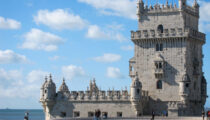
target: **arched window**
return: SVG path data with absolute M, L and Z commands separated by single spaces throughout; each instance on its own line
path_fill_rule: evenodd
M 163 25 L 158 25 L 158 29 L 157 27 L 158 31 L 160 31 L 162 34 L 163 32 Z
M 163 44 L 161 43 L 157 43 L 156 46 L 156 51 L 163 51 Z
M 159 49 L 160 47 L 160 51 L 163 51 L 163 44 L 161 42 Z
M 162 63 L 160 61 L 159 65 L 159 69 L 162 69 Z
M 157 42 L 156 47 L 156 51 L 159 51 L 160 50 L 159 45 Z
M 140 90 L 138 88 L 137 90 L 137 94 L 139 95 L 140 94 Z
M 162 82 L 163 81 L 159 80 L 157 82 L 157 89 L 162 89 Z
M 196 82 L 194 82 L 194 90 L 196 90 Z

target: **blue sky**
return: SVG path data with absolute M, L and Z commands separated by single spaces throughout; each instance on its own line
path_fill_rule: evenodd
M 128 61 L 133 55 L 133 44 L 130 40 L 130 30 L 137 30 L 136 9 L 136 0 L 23 0 L 19 1 L 15 0 L 2 1 L 0 3 L 0 108 L 41 108 L 39 101 L 40 86 L 44 81 L 44 76 L 52 73 L 54 81 L 58 88 L 62 82 L 62 78 L 65 77 L 70 90 L 85 90 L 91 79 L 96 78 L 97 85 L 102 89 L 123 89 L 130 86 L 131 81 L 128 75 Z M 207 41 L 204 47 L 204 70 L 207 81 L 210 79 L 209 69 L 210 65 L 208 61 L 210 60 L 210 54 L 206 53 L 210 50 L 209 40 L 210 16 L 209 10 L 210 6 L 210 1 L 200 1 L 201 9 L 200 31 L 207 33 Z M 206 106 L 210 107 L 210 103 L 208 98 Z M 210 91 L 210 84 L 208 88 Z

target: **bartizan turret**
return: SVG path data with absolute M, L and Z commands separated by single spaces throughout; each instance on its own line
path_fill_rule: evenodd
M 70 92 L 67 85 L 66 86 L 65 80 L 63 77 L 63 81 L 60 87 L 58 93 L 57 91 L 57 95 L 56 99 L 59 100 L 68 100 L 70 97 Z
M 191 82 L 189 77 L 187 73 L 185 74 L 184 74 L 180 82 L 180 92 L 181 100 L 184 104 L 187 103 L 189 97 L 190 83 Z
M 49 113 L 47 114 L 46 114 L 45 118 L 46 120 L 50 119 L 50 115 L 51 111 L 53 108 L 55 104 L 56 91 L 56 87 L 55 84 L 52 79 L 52 77 L 50 74 L 49 79 L 45 78 L 45 81 L 41 89 L 42 95 L 41 99 L 40 97 L 40 102 L 41 102 L 44 109 L 45 113 Z
M 131 93 L 130 100 L 132 104 L 133 105 L 136 112 L 136 116 L 138 116 L 142 115 L 142 100 L 141 102 L 142 96 L 142 86 L 141 82 L 140 82 L 138 77 L 138 73 L 136 71 L 136 75 L 132 81 L 132 83 L 130 87 Z
M 207 93 L 207 83 L 205 77 L 203 76 L 201 80 L 201 101 L 204 106 L 206 102 L 206 100 L 207 96 L 208 98 Z
M 137 14 L 139 22 L 141 19 L 141 14 L 143 14 L 144 10 L 144 4 L 143 0 L 138 0 L 137 5 Z

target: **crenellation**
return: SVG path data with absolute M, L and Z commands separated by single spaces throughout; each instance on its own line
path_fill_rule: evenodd
M 123 91 L 115 90 L 111 90 L 105 91 L 101 90 L 96 93 L 97 92 L 92 92 L 92 93 L 89 91 L 71 91 L 71 93 L 62 93 L 58 91 L 56 99 L 58 100 L 62 100 L 77 101 L 77 100 L 80 101 L 96 101 L 100 100 L 104 101 L 109 100 L 113 101 L 118 100 L 116 101 L 123 100 L 128 100 L 130 95 L 129 95 L 127 90 L 121 90 Z M 64 99 L 64 98 L 68 98 L 69 99 Z M 64 97 L 65 96 L 67 97 Z
M 205 34 L 202 33 L 195 30 L 189 29 L 184 29 L 184 30 L 181 28 L 171 28 L 169 29 L 164 29 L 162 34 L 159 30 L 137 30 L 136 32 L 132 31 L 131 32 L 131 38 L 132 40 L 147 39 L 156 38 L 154 39 L 163 38 L 178 37 L 182 38 L 180 37 L 191 37 L 197 39 L 195 40 L 199 40 L 205 43 Z

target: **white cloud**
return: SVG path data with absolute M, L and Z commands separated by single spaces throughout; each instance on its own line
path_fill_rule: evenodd
M 121 56 L 117 54 L 105 53 L 107 54 L 105 54 L 102 56 L 95 57 L 92 59 L 98 62 L 115 62 L 120 60 L 121 58 Z
M 22 71 L 18 70 L 13 70 L 7 71 L 1 68 L 0 69 L 0 75 L 1 85 L 9 86 L 9 84 L 13 84 L 14 85 L 18 83 L 22 83 L 18 80 L 22 79 Z M 15 83 L 14 81 L 15 79 Z
M 125 46 L 121 46 L 121 49 L 126 51 L 130 51 L 134 49 L 133 46 L 129 45 Z
M 115 78 L 120 79 L 124 78 L 124 75 L 121 73 L 119 68 L 112 67 L 108 67 L 107 70 L 107 77 L 111 78 Z
M 86 37 L 94 39 L 110 40 L 115 40 L 120 41 L 120 42 L 128 40 L 123 36 L 123 35 L 118 32 L 114 30 L 108 29 L 110 30 L 106 30 L 106 31 L 101 29 L 99 26 L 95 25 L 90 25 L 88 28 L 88 33 L 87 31 Z
M 77 1 L 82 2 L 90 5 L 94 7 L 99 10 L 102 14 L 108 15 L 121 16 L 127 18 L 134 19 L 138 18 L 136 16 L 136 0 L 79 0 Z
M 37 98 L 39 97 L 40 89 L 41 86 L 44 81 L 44 75 L 48 74 L 49 73 L 44 71 L 38 70 L 34 70 L 29 73 L 28 73 L 27 77 L 23 77 L 23 74 L 21 70 L 13 70 L 7 71 L 3 69 L 0 69 L 0 80 L 1 78 L 0 93 L 1 94 L 0 99 L 1 97 L 14 98 L 29 98 L 34 97 L 32 98 Z
M 18 54 L 11 50 L 6 50 L 4 51 L 0 50 L 0 64 L 16 63 L 23 63 L 27 62 L 26 56 L 19 54 Z
M 36 23 L 37 24 L 43 24 L 51 28 L 60 30 L 65 29 L 81 29 L 85 27 L 87 23 L 86 21 L 82 19 L 79 15 L 74 15 L 73 13 L 69 13 L 68 11 L 61 9 L 57 9 L 53 11 L 43 10 L 39 10 L 36 16 L 34 16 L 34 20 Z
M 118 30 L 119 31 L 124 30 L 124 25 L 120 24 L 115 23 L 107 25 L 108 28 L 114 30 Z
M 15 20 L 7 18 L 7 19 L 0 16 L 0 29 L 19 29 L 21 27 L 21 23 Z
M 54 61 L 59 59 L 61 57 L 56 55 L 52 57 L 49 57 L 50 60 Z
M 86 76 L 84 69 L 82 67 L 73 65 L 68 65 L 70 66 L 63 66 L 62 69 L 63 76 L 67 79 L 72 80 L 73 78 Z
M 206 22 L 210 22 L 210 11 L 209 10 L 210 6 L 210 2 L 201 1 L 199 2 L 200 4 L 200 20 Z
M 210 11 L 209 10 L 210 6 L 210 2 L 203 1 L 199 1 L 200 5 L 200 18 L 199 29 L 203 32 L 210 32 L 210 28 L 209 30 L 210 26 Z
M 89 26 L 87 35 L 85 35 L 89 38 L 99 39 L 97 38 L 101 39 L 108 38 L 109 36 L 104 32 L 96 25 L 92 25 L 90 26 Z
M 33 82 L 39 83 L 43 83 L 40 81 L 44 81 L 45 76 L 49 74 L 49 73 L 44 71 L 38 70 L 34 70 L 32 71 L 27 75 L 27 79 L 29 83 L 35 83 Z
M 59 44 L 63 43 L 63 39 L 60 37 L 48 32 L 44 32 L 38 29 L 33 28 L 33 29 L 29 32 L 24 35 L 24 39 L 25 39 L 22 45 L 21 44 L 21 48 L 28 49 L 37 50 L 41 50 L 50 51 L 57 50 Z

